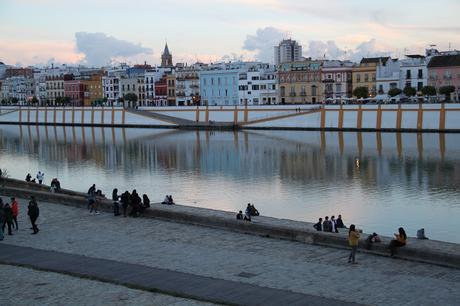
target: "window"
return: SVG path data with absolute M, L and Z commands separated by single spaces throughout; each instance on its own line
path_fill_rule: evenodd
M 252 85 L 252 90 L 259 90 L 259 85 Z
M 359 84 L 361 81 L 361 76 L 362 75 L 358 74 L 356 76 L 356 80 Z
M 394 89 L 397 88 L 397 83 L 390 83 L 390 89 Z
M 281 97 L 284 97 L 285 95 L 285 88 L 286 87 L 282 86 L 280 88 L 280 93 Z
M 312 96 L 316 96 L 317 94 L 317 88 L 314 84 L 311 88 L 312 94 Z
M 406 70 L 406 79 L 411 79 L 411 70 Z
M 421 79 L 423 78 L 423 71 L 424 70 L 420 69 L 418 71 L 418 78 Z
M 255 80 L 259 80 L 259 76 L 254 76 L 250 79 Z
M 221 85 L 221 80 L 219 76 L 218 81 L 218 85 Z
M 336 93 L 341 93 L 342 89 L 342 85 L 340 84 L 336 84 Z
M 420 91 L 422 90 L 423 86 L 423 82 L 418 82 L 417 85 L 417 90 Z

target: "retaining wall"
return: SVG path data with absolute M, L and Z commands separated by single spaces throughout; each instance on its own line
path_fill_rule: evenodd
M 235 213 L 180 205 L 168 205 L 154 204 L 143 215 L 143 217 L 152 218 L 195 225 L 211 227 L 243 233 L 296 241 L 304 243 L 321 245 L 340 248 L 347 248 L 347 234 L 346 230 L 338 234 L 332 233 L 318 232 L 313 229 L 313 223 L 302 222 L 261 216 L 253 218 L 253 222 L 239 221 L 235 219 Z M 407 246 L 398 249 L 396 257 L 408 260 L 424 262 L 460 269 L 460 245 L 452 243 L 430 240 L 419 240 L 409 237 Z M 87 207 L 86 194 L 64 189 L 58 193 L 51 193 L 48 186 L 11 179 L 1 179 L 0 186 L 0 194 L 4 196 L 14 196 L 20 198 L 27 198 L 33 195 L 40 201 L 55 203 L 83 208 Z M 386 248 L 391 238 L 382 236 L 382 243 L 376 243 L 371 250 L 364 250 L 363 243 L 368 234 L 362 234 L 359 251 L 388 256 L 389 252 Z M 108 212 L 112 212 L 112 201 L 105 199 L 99 199 L 100 209 Z

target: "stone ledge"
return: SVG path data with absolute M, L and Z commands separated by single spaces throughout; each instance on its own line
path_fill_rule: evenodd
M 162 205 L 156 202 L 151 208 L 144 212 L 143 217 L 159 219 L 167 221 L 210 227 L 237 232 L 313 244 L 339 248 L 348 248 L 346 229 L 339 234 L 319 232 L 313 229 L 313 223 L 295 221 L 261 216 L 253 218 L 253 222 L 240 221 L 235 219 L 236 213 L 202 208 L 178 205 Z M 408 238 L 408 245 L 397 250 L 397 258 L 440 265 L 460 269 L 460 244 L 429 240 L 420 240 L 413 238 Z M 33 195 L 40 201 L 55 203 L 81 208 L 87 208 L 86 194 L 64 189 L 58 193 L 51 193 L 48 186 L 9 179 L 1 179 L 0 194 L 4 196 L 15 196 L 19 198 L 27 198 Z M 373 244 L 372 250 L 363 249 L 364 241 L 368 234 L 362 234 L 359 251 L 384 256 L 389 256 L 389 251 L 386 247 L 391 239 L 390 237 L 382 237 L 382 242 Z M 98 199 L 100 211 L 112 212 L 112 201 L 107 199 Z

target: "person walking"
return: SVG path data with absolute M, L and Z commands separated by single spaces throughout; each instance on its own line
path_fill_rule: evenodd
M 349 229 L 349 233 L 348 238 L 349 246 L 351 247 L 351 251 L 348 259 L 348 263 L 352 263 L 354 264 L 358 263 L 355 261 L 355 255 L 358 247 L 360 235 L 358 231 L 356 231 L 355 226 L 354 224 L 351 224 Z
M 39 231 L 38 226 L 37 228 L 36 222 L 39 216 L 39 208 L 36 200 L 34 196 L 32 196 L 28 206 L 28 215 L 30 219 L 33 231 L 32 235 L 33 234 L 37 234 Z
M 13 215 L 12 209 L 8 203 L 6 203 L 3 208 L 5 221 L 4 221 L 2 230 L 5 231 L 5 225 L 7 225 L 8 231 L 8 235 L 12 235 L 12 231 Z
M 3 225 L 5 221 L 5 216 L 4 211 L 3 204 L 0 200 L 0 240 L 1 242 L 4 238 L 4 234 Z M 0 199 L 1 201 L 1 197 Z
M 87 207 L 90 212 L 90 214 L 92 214 L 94 209 L 95 209 L 96 195 L 96 185 L 94 184 L 88 189 L 87 196 Z
M 19 205 L 15 197 L 12 197 L 11 200 L 11 207 L 13 216 L 13 220 L 15 227 L 16 231 L 18 231 L 18 223 L 17 219 L 19 214 Z

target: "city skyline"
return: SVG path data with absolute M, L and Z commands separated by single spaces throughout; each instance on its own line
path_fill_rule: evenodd
M 343 2 L 334 0 L 325 4 L 314 1 L 297 2 L 274 0 L 263 1 L 220 0 L 212 1 L 206 0 L 188 1 L 172 0 L 167 3 L 158 3 L 140 0 L 130 4 L 117 0 L 111 1 L 103 0 L 95 2 L 83 0 L 77 4 L 67 1 L 45 0 L 5 0 L 0 6 L 0 51 L 0 60 L 11 65 L 80 64 L 95 66 L 107 65 L 110 61 L 158 64 L 166 40 L 176 62 L 215 62 L 223 60 L 252 60 L 273 61 L 273 48 L 281 39 L 291 37 L 302 43 L 304 56 L 357 60 L 361 56 L 391 55 L 399 58 L 406 53 L 421 53 L 431 44 L 436 44 L 441 49 L 460 49 L 460 28 L 455 15 L 460 9 L 460 3 L 452 0 L 443 0 L 433 3 L 426 1 L 407 1 L 402 4 L 393 0 L 381 4 L 360 0 Z

